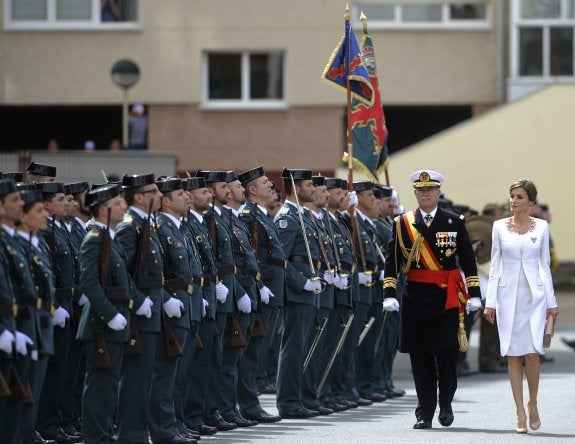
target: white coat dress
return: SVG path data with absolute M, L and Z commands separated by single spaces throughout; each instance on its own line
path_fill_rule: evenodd
M 540 219 L 533 219 L 534 225 L 523 235 L 508 229 L 509 217 L 493 222 L 491 264 L 485 307 L 495 309 L 500 340 L 501 355 L 520 356 L 530 353 L 544 354 L 543 341 L 547 308 L 557 307 L 550 270 L 549 231 L 547 221 Z

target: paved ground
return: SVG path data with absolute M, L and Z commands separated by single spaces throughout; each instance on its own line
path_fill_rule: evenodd
M 515 418 L 513 399 L 506 374 L 477 374 L 460 379 L 453 405 L 455 420 L 451 428 L 442 428 L 435 419 L 432 430 L 412 430 L 416 398 L 408 361 L 406 355 L 398 355 L 395 366 L 395 381 L 397 386 L 407 390 L 406 396 L 375 405 L 308 420 L 285 420 L 273 425 L 261 425 L 247 429 L 236 430 L 203 438 L 201 442 L 205 444 L 241 443 L 311 443 L 315 444 L 360 443 L 439 443 L 443 444 L 539 442 L 547 444 L 556 443 L 575 443 L 575 352 L 560 341 L 562 336 L 575 340 L 575 292 L 558 292 L 558 301 L 561 312 L 551 348 L 547 354 L 556 361 L 543 364 L 538 404 L 543 426 L 536 432 L 529 431 L 528 435 L 518 435 L 514 432 Z M 475 330 L 471 336 L 470 363 L 477 368 L 477 354 L 478 336 Z M 262 395 L 262 405 L 271 413 L 277 413 L 274 396 Z

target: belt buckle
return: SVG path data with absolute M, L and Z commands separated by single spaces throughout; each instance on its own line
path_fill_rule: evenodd
M 356 264 L 354 263 L 353 262 L 351 269 L 352 274 L 355 272 L 356 268 Z
M 130 298 L 128 304 L 128 309 L 131 310 L 132 310 L 134 302 L 133 299 Z
M 237 273 L 237 268 L 235 264 L 233 264 L 232 267 L 232 273 L 235 274 Z
M 187 289 L 187 293 L 191 295 L 193 292 L 193 286 L 192 284 L 188 284 Z
M 36 298 L 36 303 L 35 308 L 38 310 L 40 310 L 42 306 L 42 299 L 40 298 Z
M 289 262 L 286 260 L 284 260 L 284 269 L 287 269 L 288 267 Z
M 204 285 L 204 278 L 202 275 L 200 278 L 200 286 L 203 287 Z
M 12 309 L 13 317 L 16 318 L 18 314 L 18 306 L 17 304 L 13 302 L 12 305 Z
M 54 316 L 56 309 L 55 311 L 55 307 L 53 303 L 50 306 L 50 315 L 53 316 Z
M 255 280 L 259 282 L 261 279 L 261 273 L 258 271 L 255 276 Z

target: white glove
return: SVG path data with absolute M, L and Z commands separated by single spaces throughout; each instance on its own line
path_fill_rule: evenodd
M 237 302 L 237 306 L 239 311 L 243 313 L 251 313 L 251 301 L 248 295 L 244 294 Z
M 267 304 L 269 303 L 270 298 L 274 298 L 274 295 L 268 287 L 264 286 L 263 287 L 259 289 L 260 295 L 260 296 L 262 303 Z
M 370 284 L 371 284 L 373 278 L 372 274 L 364 273 L 365 272 L 360 272 L 359 274 L 358 272 L 359 284 L 366 286 Z
M 184 307 L 184 303 L 176 298 L 170 297 L 163 305 L 164 311 L 169 318 L 174 318 L 172 317 L 180 318 L 182 314 L 181 311 Z
M 9 354 L 12 353 L 14 344 L 15 337 L 14 336 L 9 330 L 5 329 L 3 333 L 0 336 L 0 350 L 4 352 Z
M 107 324 L 109 328 L 115 331 L 120 331 L 124 329 L 125 328 L 127 324 L 127 320 L 121 313 L 117 313 Z
M 313 280 L 308 279 L 305 284 L 303 289 L 307 291 L 318 292 L 321 290 L 321 282 L 318 280 Z
M 59 327 L 64 328 L 66 323 L 66 319 L 69 319 L 70 317 L 69 313 L 63 308 L 62 307 L 58 307 L 55 311 L 52 317 L 52 320 L 54 325 Z
M 26 356 L 28 352 L 27 345 L 33 345 L 33 342 L 30 337 L 23 333 L 16 330 L 15 335 L 15 339 L 16 349 L 17 353 L 22 354 L 20 355 Z
M 379 274 L 379 278 L 377 278 L 381 281 L 385 280 L 384 279 L 384 270 L 381 270 Z
M 35 350 L 31 350 L 31 358 L 33 361 L 37 361 L 38 359 L 38 350 L 34 349 Z
M 218 282 L 216 285 L 216 297 L 217 301 L 221 303 L 225 303 L 229 292 L 229 290 L 222 282 Z
M 208 301 L 205 299 L 203 299 L 202 302 L 202 317 L 205 317 L 207 312 L 206 309 L 209 305 Z
M 335 283 L 337 279 L 337 275 L 329 271 L 325 271 L 323 277 L 324 281 L 325 281 L 329 284 L 333 284 Z
M 358 202 L 356 191 L 352 191 L 348 193 L 348 208 L 352 206 L 357 206 Z
M 78 305 L 80 306 L 84 306 L 88 301 L 88 299 L 83 293 L 78 301 Z
M 146 297 L 141 305 L 136 311 L 136 315 L 144 316 L 149 319 L 152 317 L 152 312 L 151 307 L 153 306 L 153 302 L 150 298 Z
M 399 311 L 399 303 L 397 299 L 392 297 L 389 297 L 384 299 L 383 304 L 383 309 L 388 312 Z
M 348 276 L 338 276 L 339 278 L 337 282 L 335 284 L 336 287 L 342 290 L 349 286 L 349 280 Z
M 466 306 L 466 313 L 468 314 L 482 307 L 481 301 L 480 298 L 476 297 L 472 297 L 468 299 Z

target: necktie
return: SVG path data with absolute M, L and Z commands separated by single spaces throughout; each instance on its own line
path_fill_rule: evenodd
M 426 225 L 429 227 L 431 225 L 433 218 L 430 214 L 428 214 L 424 217 Z

